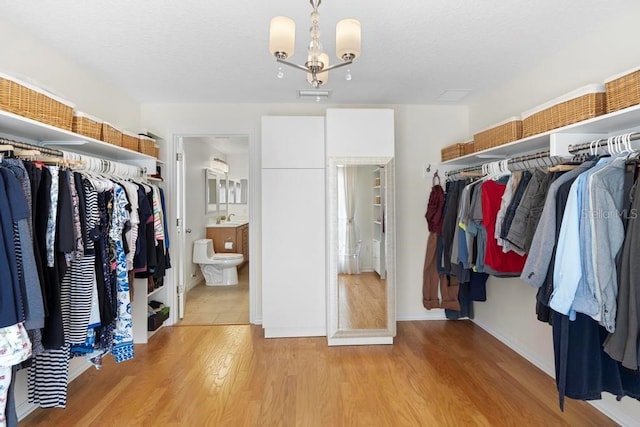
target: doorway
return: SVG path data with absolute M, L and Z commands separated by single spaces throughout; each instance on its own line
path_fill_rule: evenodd
M 213 135 L 181 136 L 177 138 L 176 152 L 181 153 L 176 170 L 178 187 L 176 202 L 178 209 L 179 226 L 183 231 L 178 236 L 181 253 L 178 270 L 179 280 L 178 295 L 179 307 L 176 325 L 250 324 L 250 284 L 249 239 L 245 236 L 245 241 L 228 239 L 222 242 L 217 241 L 219 232 L 233 233 L 240 232 L 246 228 L 245 234 L 249 234 L 251 204 L 248 196 L 250 179 L 249 136 L 245 134 L 211 134 Z M 237 267 L 237 284 L 211 283 L 207 284 L 200 265 L 193 262 L 194 242 L 203 239 L 212 239 L 217 252 L 244 253 L 243 260 Z M 208 171 L 221 165 L 227 168 L 226 172 L 218 171 L 218 178 L 215 182 L 215 205 L 212 209 L 211 191 Z

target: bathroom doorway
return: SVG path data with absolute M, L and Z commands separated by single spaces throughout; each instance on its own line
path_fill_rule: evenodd
M 183 289 L 178 298 L 184 305 L 181 319 L 177 319 L 177 325 L 250 324 L 250 267 L 248 234 L 250 230 L 249 216 L 250 210 L 249 183 L 249 136 L 240 134 L 181 136 L 178 152 L 182 152 L 182 166 L 177 169 L 183 180 L 182 200 L 176 201 L 182 204 L 183 233 L 179 234 L 182 255 L 180 260 Z M 238 284 L 207 286 L 200 265 L 193 262 L 194 241 L 211 238 L 215 244 L 216 252 L 244 253 L 243 260 L 237 267 Z M 215 181 L 215 189 L 210 188 L 210 176 L 205 172 L 221 165 L 227 168 L 226 172 L 219 173 Z M 236 234 L 236 229 L 241 239 L 217 241 L 220 232 Z M 210 200 L 213 189 L 215 194 L 215 200 Z M 242 241 L 242 231 L 246 237 Z

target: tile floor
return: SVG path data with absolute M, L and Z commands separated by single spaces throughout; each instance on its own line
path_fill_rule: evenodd
M 177 325 L 203 325 L 226 324 L 249 324 L 249 266 L 247 262 L 238 272 L 239 285 L 224 287 L 207 287 L 203 281 L 190 290 L 187 294 L 185 309 L 185 316 Z

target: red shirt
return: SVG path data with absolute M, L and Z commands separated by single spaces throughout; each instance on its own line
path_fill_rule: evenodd
M 503 253 L 494 236 L 495 232 L 495 225 L 498 212 L 500 208 L 502 196 L 506 188 L 506 184 L 501 184 L 490 179 L 481 184 L 483 225 L 487 232 L 487 238 L 485 252 L 485 265 L 497 272 L 512 273 L 518 273 L 522 272 L 526 260 L 526 256 L 522 256 L 512 251 Z

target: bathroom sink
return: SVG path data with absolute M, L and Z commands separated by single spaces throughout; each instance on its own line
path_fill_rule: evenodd
M 222 221 L 218 224 L 208 224 L 207 227 L 237 227 L 248 223 L 248 221 Z

